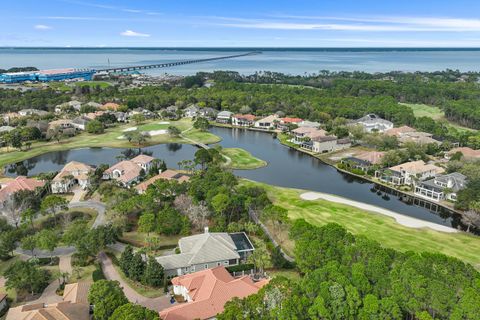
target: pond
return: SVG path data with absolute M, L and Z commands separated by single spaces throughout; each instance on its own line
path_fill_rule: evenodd
M 268 162 L 268 166 L 254 170 L 234 170 L 238 176 L 253 180 L 279 186 L 323 192 L 378 206 L 400 213 L 427 221 L 449 226 L 458 227 L 460 218 L 457 214 L 428 202 L 400 195 L 380 187 L 370 182 L 339 172 L 334 168 L 313 157 L 283 145 L 268 133 L 245 130 L 213 127 L 210 132 L 221 137 L 220 146 L 243 148 L 255 156 Z M 87 148 L 65 151 L 53 152 L 38 156 L 25 161 L 19 165 L 10 167 L 7 175 L 13 176 L 20 174 L 34 175 L 43 172 L 59 171 L 65 163 L 74 160 L 94 165 L 116 163 L 123 149 L 105 148 Z M 151 153 L 153 157 L 165 160 L 169 167 L 176 168 L 179 161 L 187 159 L 192 159 L 197 148 L 195 146 L 178 144 L 162 144 L 141 149 Z

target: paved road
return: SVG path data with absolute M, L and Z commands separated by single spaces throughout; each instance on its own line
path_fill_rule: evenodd
M 69 204 L 68 206 L 70 209 L 75 208 L 85 208 L 89 209 L 96 210 L 98 214 L 92 226 L 92 229 L 105 224 L 106 223 L 105 214 L 106 209 L 105 204 L 102 203 L 102 202 L 91 200 L 87 201 L 75 202 Z
M 102 251 L 99 256 L 102 267 L 103 272 L 107 280 L 115 280 L 119 282 L 127 298 L 130 302 L 139 304 L 147 308 L 158 312 L 171 306 L 169 297 L 166 295 L 156 298 L 149 298 L 141 295 L 132 288 L 122 279 L 120 275 L 115 268 L 110 258 Z M 159 291 L 163 291 L 163 289 L 159 287 Z

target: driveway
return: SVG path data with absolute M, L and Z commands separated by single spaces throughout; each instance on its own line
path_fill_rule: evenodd
M 110 258 L 102 251 L 99 256 L 102 267 L 103 272 L 107 280 L 115 280 L 119 282 L 127 298 L 130 302 L 139 304 L 147 308 L 158 312 L 172 306 L 170 303 L 170 298 L 166 295 L 156 298 L 150 298 L 143 296 L 138 293 L 125 282 L 115 268 Z M 159 288 L 158 291 L 163 291 L 163 288 Z
M 92 229 L 97 227 L 106 223 L 105 214 L 106 209 L 105 205 L 101 202 L 92 200 L 88 200 L 90 201 L 72 202 L 67 206 L 71 209 L 74 208 L 85 208 L 95 210 L 98 212 L 96 219 L 92 226 Z
M 81 201 L 81 200 L 87 192 L 88 191 L 81 188 L 81 187 L 77 185 L 72 190 L 74 194 L 71 200 L 70 199 L 70 203 L 76 203 Z

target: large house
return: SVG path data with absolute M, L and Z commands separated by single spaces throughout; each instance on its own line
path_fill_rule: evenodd
M 90 184 L 90 173 L 93 172 L 93 168 L 90 166 L 80 162 L 75 161 L 71 161 L 65 165 L 63 169 L 52 179 L 51 185 L 52 193 L 66 193 L 70 192 L 73 186 L 78 185 L 83 189 L 86 189 Z
M 207 226 L 204 233 L 182 238 L 179 241 L 180 254 L 174 254 L 155 258 L 164 268 L 166 277 L 170 277 L 187 274 L 194 272 L 219 266 L 228 266 L 237 265 L 242 262 L 246 261 L 249 254 L 254 251 L 254 247 L 245 233 L 210 233 Z
M 91 285 L 89 282 L 81 282 L 79 283 L 67 284 L 64 289 L 62 301 L 55 303 L 48 304 L 44 303 L 39 303 L 27 305 L 23 305 L 16 307 L 10 309 L 6 317 L 6 320 L 90 320 L 90 305 L 88 301 L 88 292 Z
M 203 108 L 199 109 L 198 114 L 200 116 L 208 119 L 211 120 L 215 119 L 218 113 L 218 111 L 210 107 L 205 107 L 207 108 Z
M 197 116 L 199 112 L 199 108 L 197 106 L 193 105 L 189 106 L 190 107 L 185 108 L 183 112 L 185 118 L 186 117 L 193 118 Z
M 72 124 L 76 129 L 84 131 L 85 129 L 86 131 L 86 127 L 89 122 L 93 120 L 86 116 L 80 116 L 78 117 L 77 117 L 72 120 Z
M 403 134 L 412 132 L 416 132 L 416 130 L 415 129 L 408 126 L 402 126 L 400 127 L 392 128 L 385 131 L 384 134 L 388 136 L 394 136 L 399 137 Z
M 376 172 L 376 177 L 385 182 L 394 184 L 395 185 L 409 185 L 413 183 L 417 180 L 421 181 L 435 176 L 444 172 L 444 169 L 436 166 L 432 164 L 426 164 L 423 160 L 419 160 L 401 164 L 396 166 L 391 167 L 386 170 L 380 170 Z
M 457 197 L 457 192 L 464 188 L 465 189 L 467 177 L 460 173 L 455 172 L 449 174 L 436 176 L 435 178 L 429 180 L 423 181 L 415 185 L 415 194 L 422 197 L 432 200 L 437 201 L 445 200 L 456 201 Z
M 42 188 L 46 182 L 22 176 L 15 177 L 15 179 L 2 184 L 0 184 L 0 211 L 7 200 L 11 198 L 16 192 L 26 190 L 30 191 L 34 191 L 38 189 L 38 188 Z
M 236 126 L 245 127 L 250 127 L 254 125 L 255 121 L 255 116 L 251 114 L 234 114 L 236 115 L 232 116 L 232 125 Z
M 270 130 L 268 129 L 273 129 L 278 121 L 278 116 L 274 114 L 275 115 L 270 115 L 259 120 L 255 121 L 254 126 L 256 128 Z
M 383 119 L 378 116 L 374 114 L 367 114 L 367 115 L 353 122 L 354 125 L 359 125 L 363 127 L 364 131 L 369 132 L 384 132 L 388 130 L 393 128 L 393 123 L 387 120 Z
M 324 130 L 319 129 L 312 127 L 306 127 L 302 126 L 292 130 L 293 137 L 292 142 L 298 144 L 315 139 L 318 137 L 325 137 L 328 133 Z
M 420 144 L 432 144 L 432 143 L 440 145 L 442 143 L 441 142 L 432 138 L 433 135 L 429 133 L 413 131 L 414 132 L 407 132 L 400 134 L 398 140 L 402 143 L 410 142 L 414 142 Z
M 229 124 L 231 123 L 231 119 L 233 115 L 233 113 L 225 110 L 226 111 L 221 111 L 217 114 L 216 118 L 216 122 L 225 124 Z
M 155 183 L 158 180 L 175 180 L 180 183 L 186 182 L 189 181 L 190 177 L 189 175 L 173 170 L 167 169 L 159 174 L 135 186 L 136 191 L 140 194 L 143 194 L 151 184 Z
M 288 130 L 290 125 L 302 126 L 301 125 L 304 120 L 300 118 L 284 117 L 285 118 L 280 118 L 278 124 L 277 123 L 277 128 L 283 131 L 287 131 Z
M 351 168 L 361 170 L 365 172 L 372 168 L 374 166 L 380 164 L 386 152 L 370 151 L 366 151 L 359 154 L 345 158 L 341 162 L 345 164 Z
M 115 180 L 120 184 L 125 187 L 129 187 L 133 184 L 139 182 L 142 176 L 142 172 L 143 170 L 143 175 L 149 172 L 153 165 L 154 158 L 150 156 L 144 155 L 140 155 L 130 160 L 125 160 L 118 163 L 105 170 L 102 178 L 105 180 Z
M 120 109 L 120 105 L 116 103 L 110 102 L 103 104 L 100 108 L 101 110 L 108 111 L 106 110 L 113 111 L 118 111 Z
M 43 110 L 35 109 L 31 109 L 32 108 L 28 109 L 23 109 L 17 112 L 21 116 L 28 116 L 33 115 L 44 116 L 48 114 L 49 113 Z
M 186 302 L 175 305 L 160 312 L 160 318 L 163 320 L 214 319 L 219 313 L 223 312 L 225 303 L 234 298 L 244 298 L 255 293 L 269 282 L 267 279 L 255 282 L 248 276 L 234 278 L 222 265 L 214 268 L 176 277 L 172 279 L 173 291 L 174 295 L 182 297 Z
M 339 139 L 333 135 L 327 136 L 323 135 L 319 135 L 314 137 L 307 141 L 302 142 L 300 146 L 304 149 L 309 150 L 315 153 L 323 153 L 336 151 L 349 148 L 351 145 L 351 141 L 348 139 Z

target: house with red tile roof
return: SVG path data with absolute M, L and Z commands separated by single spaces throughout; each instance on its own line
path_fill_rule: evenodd
M 239 278 L 235 278 L 222 266 L 201 271 L 173 278 L 172 281 L 174 294 L 178 296 L 182 296 L 186 302 L 175 305 L 160 312 L 160 319 L 165 320 L 214 319 L 219 313 L 223 312 L 225 303 L 236 297 L 243 298 L 258 292 L 258 290 L 268 283 L 268 280 L 263 280 L 255 283 L 249 276 L 244 276 Z
M 103 174 L 103 180 L 115 180 L 120 184 L 125 187 L 129 187 L 134 184 L 140 181 L 142 174 L 142 170 L 144 174 L 149 172 L 153 165 L 153 161 L 156 158 L 142 154 L 130 160 L 125 160 L 118 163 L 105 170 Z
M 300 118 L 284 117 L 285 118 L 280 118 L 278 124 L 277 123 L 277 128 L 283 131 L 285 131 L 289 129 L 289 125 L 295 125 L 300 126 L 303 122 L 304 120 Z
M 101 106 L 100 109 L 103 110 L 118 111 L 120 107 L 120 105 L 116 103 L 110 102 L 108 102 Z
M 3 184 L 0 184 L 0 208 L 2 208 L 4 203 L 15 193 L 19 191 L 26 190 L 33 191 L 44 186 L 46 182 L 31 178 L 23 176 L 19 176 L 12 180 L 7 182 Z
M 151 184 L 155 183 L 158 180 L 164 179 L 165 180 L 175 180 L 180 183 L 186 182 L 190 180 L 190 176 L 188 175 L 174 170 L 168 169 L 159 174 L 135 186 L 135 188 L 139 194 L 143 194 Z

